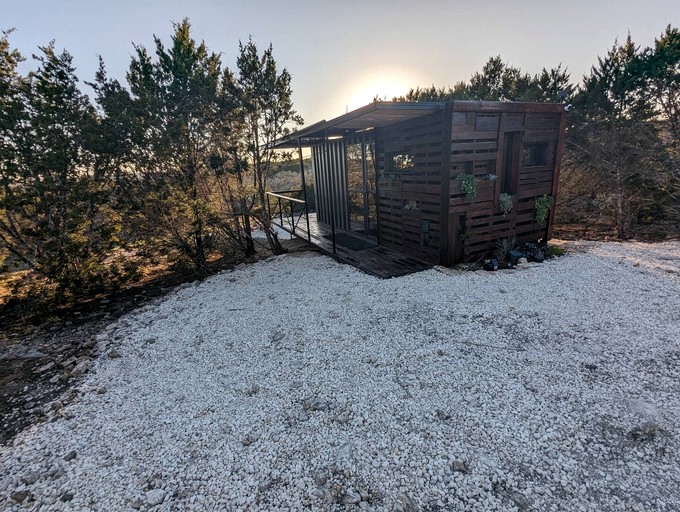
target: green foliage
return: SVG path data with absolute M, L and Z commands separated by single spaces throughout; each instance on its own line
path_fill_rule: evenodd
M 561 64 L 549 70 L 544 68 L 539 74 L 532 76 L 511 65 L 504 63 L 499 55 L 489 59 L 481 71 L 473 74 L 468 82 L 458 82 L 452 87 L 435 87 L 411 89 L 407 94 L 401 97 L 394 98 L 395 101 L 436 101 L 440 102 L 454 100 L 522 101 L 555 102 L 565 101 L 565 92 L 570 91 L 569 76 L 566 70 L 562 68 Z
M 155 38 L 155 59 L 142 46 L 136 46 L 127 77 L 130 95 L 114 80 L 107 79 L 102 65 L 94 83 L 99 105 L 104 115 L 104 126 L 123 139 L 127 147 L 107 146 L 103 148 L 105 157 L 120 167 L 127 160 L 133 163 L 134 171 L 126 173 L 128 220 L 132 238 L 141 241 L 155 252 L 175 254 L 190 261 L 197 275 L 206 274 L 208 257 L 219 248 L 219 235 L 224 232 L 227 217 L 223 215 L 227 175 L 242 164 L 236 155 L 240 125 L 237 102 L 231 91 L 232 74 L 222 69 L 219 55 L 209 51 L 204 41 L 199 43 L 192 38 L 190 22 L 186 19 L 174 25 L 175 30 L 169 48 L 159 39 Z
M 272 148 L 272 143 L 291 132 L 291 128 L 300 125 L 303 121 L 293 108 L 291 82 L 291 76 L 285 68 L 279 73 L 271 44 L 261 55 L 251 37 L 246 44 L 239 42 L 239 56 L 237 60 L 238 75 L 230 77 L 227 87 L 229 92 L 238 99 L 240 110 L 244 117 L 244 137 L 246 157 L 252 165 L 253 173 L 253 186 L 257 195 L 249 202 L 254 206 L 251 210 L 261 229 L 265 232 L 272 251 L 277 255 L 283 252 L 275 231 L 271 229 L 265 208 L 268 177 L 273 168 L 273 164 L 282 156 Z
M 554 200 L 552 196 L 544 195 L 535 199 L 535 219 L 540 223 L 544 223 L 547 221 L 550 210 L 554 204 Z
M 118 241 L 116 214 L 107 202 L 114 188 L 110 175 L 98 166 L 92 144 L 97 118 L 88 98 L 79 91 L 71 56 L 65 51 L 57 53 L 53 44 L 40 48 L 41 55 L 35 57 L 40 67 L 26 78 L 17 75 L 16 66 L 21 59 L 17 51 L 10 51 L 6 33 L 0 44 L 3 96 L 2 139 L 0 171 L 0 244 L 17 259 L 58 285 L 58 295 L 73 295 L 106 289 L 123 281 L 129 273 L 107 260 Z
M 547 249 L 547 253 L 549 257 L 558 257 L 562 256 L 566 254 L 566 252 L 563 248 L 555 246 L 548 246 Z
M 505 193 L 501 193 L 499 196 L 499 206 L 504 215 L 504 216 L 511 212 L 513 207 L 513 198 L 511 194 Z
M 600 57 L 573 98 L 574 111 L 571 116 L 562 184 L 568 210 L 580 209 L 583 222 L 593 215 L 613 218 L 618 238 L 625 238 L 633 221 L 642 222 L 648 219 L 680 218 L 677 198 L 680 182 L 678 115 L 680 103 L 677 93 L 677 70 L 680 65 L 680 34 L 669 26 L 654 47 L 641 50 L 629 36 L 623 44 L 616 42 L 604 57 Z
M 472 238 L 473 234 L 472 232 L 465 229 L 459 233 L 458 238 L 460 242 L 464 242 L 469 239 Z
M 474 198 L 476 195 L 476 179 L 474 175 L 470 174 L 460 173 L 458 177 L 460 184 L 461 191 L 465 194 L 467 198 Z
M 515 248 L 516 244 L 516 239 L 514 236 L 510 238 L 503 238 L 496 241 L 496 245 L 499 261 L 505 261 L 509 253 Z

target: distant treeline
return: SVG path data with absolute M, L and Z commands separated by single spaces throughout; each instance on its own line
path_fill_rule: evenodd
M 291 76 L 285 69 L 278 71 L 271 45 L 261 53 L 252 40 L 240 44 L 236 70 L 223 67 L 219 55 L 192 38 L 188 19 L 177 24 L 168 47 L 157 37 L 153 53 L 141 46 L 134 46 L 125 86 L 107 76 L 103 61 L 91 85 L 95 93 L 94 104 L 80 91 L 71 56 L 66 50 L 58 54 L 52 42 L 39 50 L 37 70 L 24 76 L 17 71 L 23 56 L 10 45 L 11 31 L 3 33 L 0 45 L 0 252 L 34 271 L 33 275 L 48 281 L 58 298 L 109 290 L 138 274 L 143 262 L 164 257 L 189 263 L 198 275 L 206 274 L 209 259 L 239 252 L 249 256 L 255 249 L 250 230 L 258 228 L 266 233 L 268 246 L 276 253 L 283 251 L 275 233 L 270 228 L 263 208 L 268 175 L 277 157 L 267 145 L 302 122 L 291 102 Z
M 560 65 L 532 76 L 502 61 L 501 57 L 490 58 L 482 70 L 476 73 L 466 82 L 460 82 L 451 87 L 415 88 L 395 101 L 428 101 L 473 100 L 561 102 L 569 109 L 565 156 L 560 181 L 557 222 L 578 224 L 586 234 L 589 227 L 601 221 L 612 224 L 613 231 L 618 238 L 626 238 L 633 231 L 636 236 L 650 230 L 657 238 L 663 238 L 663 226 L 674 228 L 676 237 L 680 229 L 680 30 L 669 25 L 651 47 L 642 48 L 634 43 L 629 35 L 623 44 L 616 42 L 605 56 L 601 57 L 579 84 L 573 84 L 567 71 Z

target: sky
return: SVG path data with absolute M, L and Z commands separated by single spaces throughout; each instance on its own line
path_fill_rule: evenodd
M 489 57 L 500 55 L 504 61 L 532 74 L 562 63 L 577 83 L 617 39 L 624 40 L 629 31 L 634 41 L 644 47 L 652 45 L 668 24 L 680 27 L 680 0 L 485 0 L 343 0 L 196 0 L 183 2 L 176 0 L 0 0 L 0 30 L 14 29 L 9 42 L 27 57 L 54 38 L 57 49 L 71 52 L 80 81 L 92 81 L 98 65 L 98 55 L 102 56 L 110 75 L 124 81 L 134 43 L 153 49 L 153 34 L 169 43 L 173 22 L 189 17 L 195 39 L 205 41 L 209 49 L 222 54 L 223 65 L 235 69 L 239 42 L 252 37 L 261 50 L 272 44 L 276 62 L 291 73 L 295 108 L 304 117 L 305 125 L 337 116 L 371 102 L 374 96 L 389 99 L 417 86 L 450 86 L 479 72 Z M 36 68 L 29 58 L 22 71 Z

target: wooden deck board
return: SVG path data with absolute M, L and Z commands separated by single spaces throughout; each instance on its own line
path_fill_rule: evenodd
M 285 219 L 276 218 L 272 220 L 274 224 L 292 235 L 305 240 L 342 262 L 350 264 L 367 273 L 380 278 L 391 278 L 410 274 L 431 268 L 431 265 L 392 249 L 378 245 L 370 248 L 355 251 L 337 244 L 334 255 L 332 241 L 324 237 L 331 234 L 331 226 L 318 222 L 315 214 L 311 213 L 309 217 L 309 237 L 307 233 L 305 218 L 301 219 L 296 228 L 292 229 L 290 219 Z M 370 240 L 376 243 L 375 238 L 367 237 L 358 232 L 336 229 L 336 233 L 345 232 L 357 238 Z

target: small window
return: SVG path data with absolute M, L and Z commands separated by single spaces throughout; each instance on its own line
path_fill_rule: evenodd
M 531 166 L 539 166 L 546 165 L 547 161 L 547 143 L 533 143 L 524 145 L 522 167 Z
M 399 172 L 413 168 L 415 166 L 413 156 L 408 153 L 403 153 L 399 154 L 393 154 L 389 157 L 388 164 L 387 172 Z

